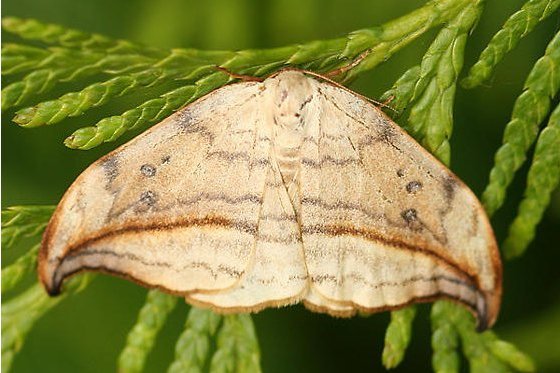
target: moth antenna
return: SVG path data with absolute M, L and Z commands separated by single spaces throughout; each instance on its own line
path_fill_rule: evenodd
M 368 49 L 363 52 L 357 57 L 348 64 L 340 67 L 334 70 L 332 70 L 326 73 L 325 76 L 331 78 L 341 74 L 345 73 L 358 65 L 371 53 L 371 49 Z
M 398 110 L 389 105 L 389 103 L 393 101 L 395 99 L 395 95 L 390 95 L 387 99 L 382 102 L 378 102 L 372 99 L 369 100 L 380 106 L 388 109 L 399 115 L 401 114 Z
M 340 88 L 355 94 L 355 92 L 353 92 L 341 84 L 331 79 L 331 76 L 335 76 L 343 73 L 358 65 L 370 52 L 369 50 L 364 52 L 350 64 L 343 66 L 335 70 L 330 71 L 323 75 L 313 71 L 292 67 L 286 67 L 275 72 L 266 77 L 267 78 L 277 75 L 279 72 L 293 70 L 302 72 L 306 74 L 311 75 L 326 81 Z M 214 66 L 218 70 L 224 72 L 230 76 L 231 78 L 238 79 L 245 81 L 254 81 L 261 82 L 266 79 L 254 76 L 235 73 L 224 67 L 220 66 Z M 395 98 L 391 96 L 383 102 L 361 95 L 361 97 L 374 104 L 379 107 L 386 108 L 399 115 L 399 111 L 387 104 Z
M 312 76 L 316 77 L 332 84 L 346 91 L 359 96 L 364 99 L 372 103 L 376 106 L 388 109 L 400 116 L 400 112 L 396 109 L 390 106 L 389 103 L 396 97 L 392 95 L 386 100 L 382 102 L 376 100 L 366 96 L 357 93 L 351 90 L 345 86 L 333 80 L 328 76 L 333 75 L 338 75 L 336 74 L 330 74 L 334 71 L 340 70 L 338 69 L 325 74 L 325 75 L 312 71 L 291 67 L 286 68 L 282 69 L 275 73 L 270 76 L 276 75 L 280 72 L 290 70 L 299 71 Z M 344 66 L 349 66 L 348 64 Z
M 331 78 L 345 73 L 352 69 L 358 65 L 371 53 L 371 49 L 368 49 L 363 52 L 357 57 L 348 64 L 342 66 L 338 68 L 325 73 L 324 75 L 319 75 L 315 73 L 306 71 L 305 72 L 315 76 L 320 77 L 329 82 L 347 90 L 347 88 L 336 82 Z M 394 99 L 394 96 L 389 97 L 388 99 L 383 102 L 378 101 L 374 99 L 368 97 L 362 96 L 362 97 L 376 105 L 376 106 L 386 108 L 392 111 L 398 115 L 400 114 L 399 111 L 387 104 Z
M 232 78 L 236 79 L 240 79 L 244 81 L 255 81 L 260 82 L 264 81 L 264 78 L 249 75 L 239 74 L 235 73 L 224 67 L 220 66 L 215 66 L 216 69 L 220 71 L 224 72 L 230 76 Z

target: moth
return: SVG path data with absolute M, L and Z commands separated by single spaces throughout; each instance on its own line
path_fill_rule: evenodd
M 463 304 L 477 317 L 480 330 L 494 324 L 500 307 L 502 268 L 496 242 L 486 214 L 470 189 L 367 99 L 340 86 L 296 70 L 284 70 L 262 81 L 247 81 L 225 86 L 194 102 L 92 164 L 73 183 L 60 202 L 45 231 L 39 257 L 38 274 L 48 293 L 57 295 L 65 278 L 82 271 L 99 271 L 132 280 L 144 286 L 183 296 L 188 303 L 222 312 L 250 312 L 302 302 L 310 310 L 345 317 L 360 312 L 371 313 L 444 298 Z

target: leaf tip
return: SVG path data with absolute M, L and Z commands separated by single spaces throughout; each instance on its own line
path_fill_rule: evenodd
M 74 149 L 87 150 L 92 148 L 97 145 L 96 136 L 97 132 L 96 127 L 85 127 L 77 130 L 69 136 L 64 140 L 64 145 L 69 148 Z

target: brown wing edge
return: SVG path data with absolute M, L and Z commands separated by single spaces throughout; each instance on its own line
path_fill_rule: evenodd
M 94 236 L 85 238 L 73 245 L 65 247 L 66 251 L 58 260 L 57 265 L 50 276 L 46 273 L 44 267 L 40 270 L 41 278 L 45 287 L 49 294 L 54 295 L 60 293 L 60 288 L 65 278 L 71 276 L 80 270 L 69 271 L 60 275 L 59 270 L 66 259 L 70 259 L 75 256 L 80 254 L 81 250 L 87 249 L 88 245 L 95 242 L 130 232 L 171 230 L 177 227 L 193 226 L 213 226 L 226 227 L 234 225 L 239 225 L 225 218 L 214 216 L 201 219 L 185 219 L 169 224 L 141 225 L 129 225 L 125 227 L 98 232 Z M 100 271 L 126 278 L 147 287 L 164 288 L 156 284 L 150 284 L 127 274 L 105 266 L 93 267 L 84 266 L 79 268 L 84 268 L 93 271 Z M 245 232 L 251 232 L 252 228 L 249 226 L 244 226 Z M 170 293 L 183 294 L 183 292 L 177 292 L 167 289 Z M 196 291 L 205 291 L 205 289 L 199 289 Z M 44 259 L 41 263 L 45 263 Z
M 122 145 L 95 161 L 82 172 L 70 186 L 63 195 L 51 217 L 43 234 L 38 255 L 38 261 L 37 270 L 39 279 L 42 284 L 49 295 L 53 296 L 59 294 L 61 285 L 63 280 L 72 274 L 65 275 L 59 283 L 54 283 L 54 276 L 56 269 L 53 272 L 52 276 L 48 275 L 49 253 L 54 235 L 58 228 L 60 216 L 64 207 L 66 206 L 67 199 L 73 190 L 77 187 L 87 171 L 111 158 L 124 147 L 128 146 L 129 142 Z M 161 123 L 173 120 L 175 117 L 175 114 L 162 121 Z M 64 258 L 59 256 L 57 266 L 58 267 Z M 68 246 L 65 246 L 66 251 L 64 255 L 68 254 L 67 253 Z
M 38 258 L 37 270 L 39 279 L 45 289 L 50 296 L 54 296 L 60 294 L 60 286 L 53 286 L 52 279 L 47 274 L 48 254 L 49 250 L 48 247 L 53 236 L 53 232 L 58 224 L 59 213 L 65 197 L 68 192 L 66 192 L 62 200 L 60 201 L 51 217 L 42 237 Z
M 413 298 L 409 301 L 398 305 L 386 306 L 372 308 L 362 307 L 354 304 L 355 308 L 351 311 L 333 311 L 327 308 L 321 307 L 311 303 L 304 301 L 304 306 L 308 309 L 314 312 L 325 313 L 334 317 L 345 318 L 352 317 L 359 313 L 366 314 L 372 314 L 382 312 L 399 310 L 416 304 L 429 303 L 441 300 L 447 300 L 465 307 L 474 316 L 477 321 L 477 331 L 481 332 L 486 330 L 492 325 L 488 323 L 488 314 L 486 311 L 486 306 L 481 309 L 474 308 L 472 304 L 466 302 L 456 297 L 446 293 L 437 293 L 432 295 Z
M 499 305 L 500 295 L 481 291 L 474 283 L 472 287 L 483 297 L 484 301 L 478 305 L 467 302 L 451 294 L 439 293 L 427 296 L 413 298 L 409 301 L 402 304 L 372 308 L 363 307 L 351 302 L 344 302 L 343 306 L 352 306 L 353 311 L 334 311 L 328 308 L 320 307 L 303 300 L 305 307 L 315 312 L 326 313 L 335 317 L 350 317 L 359 312 L 368 314 L 400 309 L 415 303 L 422 303 L 431 302 L 442 299 L 447 299 L 465 306 L 478 319 L 477 330 L 482 331 L 494 324 L 497 314 L 496 309 Z M 85 271 L 97 271 L 132 281 L 144 287 L 157 289 L 167 293 L 184 297 L 187 302 L 198 307 L 207 308 L 222 314 L 258 312 L 269 307 L 280 307 L 292 305 L 299 302 L 303 298 L 301 294 L 292 298 L 273 300 L 249 307 L 217 307 L 212 304 L 193 299 L 188 295 L 202 290 L 194 290 L 186 293 L 174 291 L 158 285 L 145 282 L 125 273 L 101 266 L 95 267 L 82 267 L 75 271 L 67 273 L 56 282 L 56 269 L 50 278 L 45 278 L 44 271 L 39 270 L 43 284 L 50 295 L 56 295 L 60 293 L 62 283 L 68 278 Z

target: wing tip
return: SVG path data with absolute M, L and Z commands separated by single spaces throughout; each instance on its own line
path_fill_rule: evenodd
M 484 301 L 483 302 L 484 306 L 483 309 L 477 310 L 477 331 L 480 332 L 492 328 L 496 322 L 500 310 L 501 300 L 501 287 L 498 286 L 494 291 L 485 293 L 483 297 Z
M 61 290 L 62 280 L 56 281 L 53 275 L 50 275 L 47 271 L 44 264 L 40 262 L 38 269 L 38 276 L 41 283 L 49 296 L 55 296 L 60 294 Z
M 49 258 L 50 249 L 50 245 L 58 219 L 58 206 L 50 220 L 43 234 L 38 255 L 37 270 L 38 277 L 49 296 L 55 296 L 60 294 L 61 283 L 55 283 L 53 274 L 56 272 L 56 268 L 52 269 Z
M 51 296 L 55 296 L 61 294 L 61 287 L 63 278 L 57 281 L 55 278 L 56 269 L 48 268 L 49 266 L 46 258 L 42 259 L 40 256 L 38 266 L 38 276 L 39 280 L 50 297 Z
M 43 283 L 44 286 L 46 291 L 47 291 L 48 295 L 52 297 L 57 296 L 61 294 L 61 288 L 60 284 L 58 284 L 54 286 L 49 286 Z

